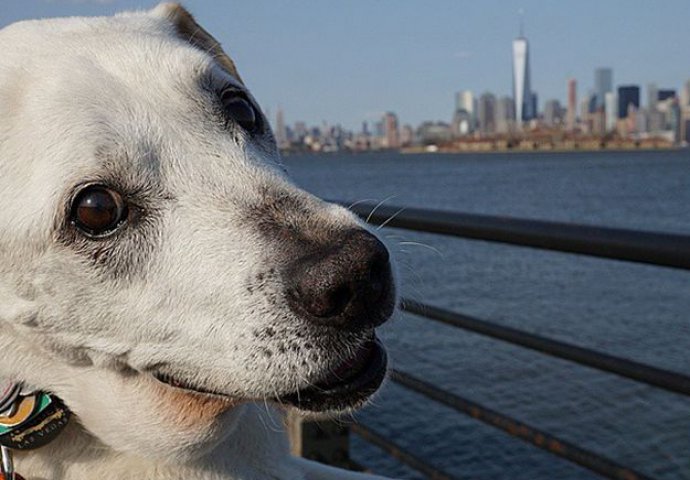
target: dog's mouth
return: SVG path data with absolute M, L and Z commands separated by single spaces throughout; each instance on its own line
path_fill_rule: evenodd
M 337 412 L 359 407 L 373 394 L 377 391 L 384 379 L 387 371 L 387 355 L 385 349 L 378 339 L 374 337 L 357 350 L 355 354 L 343 361 L 322 380 L 303 389 L 279 397 L 275 399 L 278 403 L 291 405 L 301 410 L 313 412 Z M 229 400 L 233 398 L 226 393 L 203 387 L 163 371 L 155 371 L 151 373 L 155 379 L 169 387 L 192 394 Z
M 185 380 L 183 380 L 170 374 L 162 372 L 154 372 L 153 377 L 160 382 L 175 389 L 182 390 L 187 392 L 205 396 L 212 396 L 229 399 L 228 395 L 221 392 L 201 387 Z
M 378 339 L 374 337 L 357 351 L 354 355 L 343 362 L 331 372 L 328 377 L 317 383 L 301 390 L 281 397 L 277 400 L 292 405 L 299 409 L 314 412 L 342 411 L 359 407 L 378 390 L 385 377 L 387 369 L 387 355 L 385 349 Z

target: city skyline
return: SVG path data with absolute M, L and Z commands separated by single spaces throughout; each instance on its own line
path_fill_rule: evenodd
M 690 78 L 679 88 L 660 88 L 656 83 L 647 83 L 647 104 L 641 104 L 640 85 L 617 85 L 614 81 L 613 69 L 609 67 L 595 67 L 593 86 L 578 101 L 577 79 L 569 78 L 566 86 L 567 104 L 563 107 L 558 99 L 548 99 L 540 110 L 537 92 L 531 89 L 529 42 L 523 31 L 521 22 L 519 36 L 512 41 L 512 66 L 513 96 L 496 96 L 493 92 L 485 91 L 478 95 L 470 90 L 456 91 L 454 111 L 451 122 L 428 120 L 414 127 L 408 123 L 402 125 L 394 111 L 386 111 L 380 120 L 373 122 L 373 134 L 365 120 L 360 131 L 343 128 L 340 123 L 322 122 L 321 126 L 300 128 L 302 136 L 285 124 L 283 110 L 279 108 L 274 125 L 279 147 L 289 150 L 334 151 L 342 150 L 415 149 L 430 147 L 430 151 L 484 148 L 524 148 L 523 141 L 535 148 L 579 149 L 581 144 L 604 149 L 610 141 L 620 148 L 639 147 L 643 143 L 656 149 L 662 141 L 666 146 L 687 146 L 690 141 Z
M 528 40 L 522 33 L 513 42 L 513 97 L 496 95 L 486 91 L 477 97 L 473 91 L 463 90 L 455 93 L 454 112 L 451 122 L 427 120 L 416 126 L 401 122 L 394 111 L 388 111 L 370 126 L 365 120 L 360 130 L 348 129 L 337 123 L 306 126 L 306 122 L 298 122 L 291 126 L 285 125 L 283 109 L 278 109 L 274 126 L 279 147 L 284 150 L 305 152 L 364 151 L 386 149 L 435 152 L 479 151 L 569 150 L 618 148 L 622 149 L 687 147 L 690 142 L 690 78 L 679 88 L 659 88 L 656 83 L 646 84 L 646 104 L 641 103 L 641 87 L 637 85 L 616 85 L 612 68 L 599 67 L 594 70 L 594 87 L 578 99 L 577 80 L 571 77 L 567 82 L 567 105 L 562 105 L 558 99 L 547 99 L 542 109 L 538 109 L 537 94 L 529 88 Z
M 274 112 L 279 104 L 284 108 L 287 123 L 302 120 L 310 124 L 320 124 L 323 119 L 355 130 L 363 119 L 372 120 L 394 108 L 402 122 L 416 124 L 428 119 L 444 120 L 452 114 L 452 95 L 461 89 L 512 96 L 511 55 L 509 44 L 519 32 L 519 9 L 525 10 L 525 33 L 531 44 L 532 89 L 539 93 L 541 101 L 552 98 L 567 100 L 564 85 L 569 77 L 579 78 L 582 94 L 590 87 L 591 69 L 604 65 L 614 69 L 617 83 L 646 85 L 651 82 L 679 89 L 688 69 L 685 45 L 690 44 L 690 31 L 683 20 L 684 1 L 670 0 L 662 6 L 639 2 L 583 0 L 574 5 L 534 0 L 469 2 L 439 1 L 431 6 L 390 0 L 341 4 L 311 4 L 306 9 L 264 0 L 222 4 L 191 0 L 184 2 L 206 29 L 213 33 L 235 59 L 248 86 L 264 107 Z M 156 1 L 128 0 L 29 0 L 4 2 L 0 18 L 0 26 L 25 18 L 65 15 L 107 14 L 125 9 L 151 7 Z

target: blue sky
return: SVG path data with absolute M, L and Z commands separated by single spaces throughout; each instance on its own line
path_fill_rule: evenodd
M 541 106 L 549 98 L 565 99 L 566 79 L 572 76 L 578 80 L 578 95 L 592 88 L 595 67 L 612 66 L 615 85 L 656 83 L 661 87 L 679 88 L 690 76 L 690 31 L 687 0 L 557 0 L 484 0 L 480 1 L 444 0 L 351 0 L 347 1 L 311 0 L 249 0 L 212 1 L 190 0 L 183 2 L 205 28 L 217 37 L 235 60 L 244 79 L 264 108 L 274 113 L 278 104 L 283 107 L 287 121 L 303 120 L 316 124 L 324 120 L 358 128 L 362 120 L 372 120 L 385 110 L 396 111 L 403 123 L 450 119 L 456 90 L 469 89 L 478 94 L 488 90 L 500 95 L 511 94 L 511 41 L 518 33 L 520 8 L 525 11 L 525 32 L 530 41 L 533 88 L 538 92 Z M 143 0 L 2 0 L 0 26 L 20 19 L 51 16 L 107 14 L 124 9 L 147 8 L 158 2 Z

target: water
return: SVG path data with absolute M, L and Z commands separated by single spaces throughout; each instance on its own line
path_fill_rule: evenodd
M 690 272 L 390 229 L 383 232 L 398 262 L 406 295 L 499 323 L 680 372 L 690 373 Z M 302 156 L 286 157 L 285 163 L 298 184 L 322 197 L 352 200 L 370 199 L 394 204 L 690 234 L 690 154 L 684 151 L 580 154 L 410 155 L 389 154 Z M 408 315 L 400 315 L 382 332 L 396 367 L 660 479 L 690 479 L 690 399 Z M 402 446 L 458 477 L 482 480 L 590 479 L 598 476 L 390 383 L 376 401 L 358 416 L 362 422 L 396 440 Z M 353 440 L 353 457 L 378 473 L 401 478 L 423 478 L 362 441 Z

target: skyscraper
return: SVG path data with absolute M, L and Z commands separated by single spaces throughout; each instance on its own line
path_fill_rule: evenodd
M 400 145 L 400 141 L 397 116 L 391 112 L 386 112 L 384 115 L 382 120 L 384 132 L 384 140 L 386 148 L 398 148 Z
M 275 137 L 277 145 L 280 147 L 284 147 L 288 142 L 287 136 L 287 132 L 284 120 L 284 116 L 282 108 L 279 106 L 276 113 Z
M 535 117 L 535 113 L 533 110 L 534 101 L 531 89 L 530 78 L 529 49 L 528 42 L 521 32 L 520 36 L 513 41 L 513 86 L 516 118 L 518 125 L 523 121 L 527 121 Z
M 607 132 L 611 132 L 615 130 L 618 117 L 618 98 L 615 92 L 607 92 L 605 95 L 605 129 Z
M 676 97 L 676 91 L 673 89 L 660 89 L 662 90 L 658 90 L 657 97 L 657 99 L 659 102 L 674 98 Z
M 549 127 L 553 127 L 557 125 L 561 122 L 561 107 L 559 101 L 555 99 L 545 101 L 544 110 L 544 124 Z
M 496 133 L 504 134 L 510 132 L 514 124 L 515 116 L 513 99 L 507 96 L 505 96 L 498 99 L 496 103 L 495 114 Z
M 597 109 L 604 107 L 606 93 L 613 92 L 613 74 L 611 69 L 605 67 L 595 69 L 595 84 L 596 106 Z
M 467 90 L 456 93 L 456 103 L 454 115 L 454 123 L 458 126 L 462 125 L 460 134 L 471 133 L 474 129 L 476 124 L 476 100 L 472 91 Z
M 629 106 L 632 105 L 638 110 L 640 106 L 640 88 L 637 86 L 632 85 L 628 86 L 622 86 L 618 87 L 618 118 L 626 118 L 628 115 Z
M 479 129 L 482 134 L 490 134 L 495 132 L 495 120 L 496 98 L 493 94 L 486 92 L 479 97 L 478 108 L 478 119 Z
M 468 90 L 464 90 L 456 94 L 456 110 L 464 110 L 471 115 L 474 115 L 475 111 L 474 98 L 473 92 Z
M 567 109 L 567 118 L 566 122 L 567 130 L 570 131 L 574 130 L 576 121 L 577 113 L 576 114 L 577 104 L 577 99 L 576 88 L 577 84 L 575 79 L 572 78 L 568 80 L 568 89 L 567 96 L 568 100 Z
M 647 108 L 650 113 L 656 111 L 657 107 L 658 97 L 658 88 L 656 84 L 652 83 L 647 85 Z
M 684 108 L 690 106 L 690 80 L 689 80 L 685 82 L 681 95 L 681 107 Z

